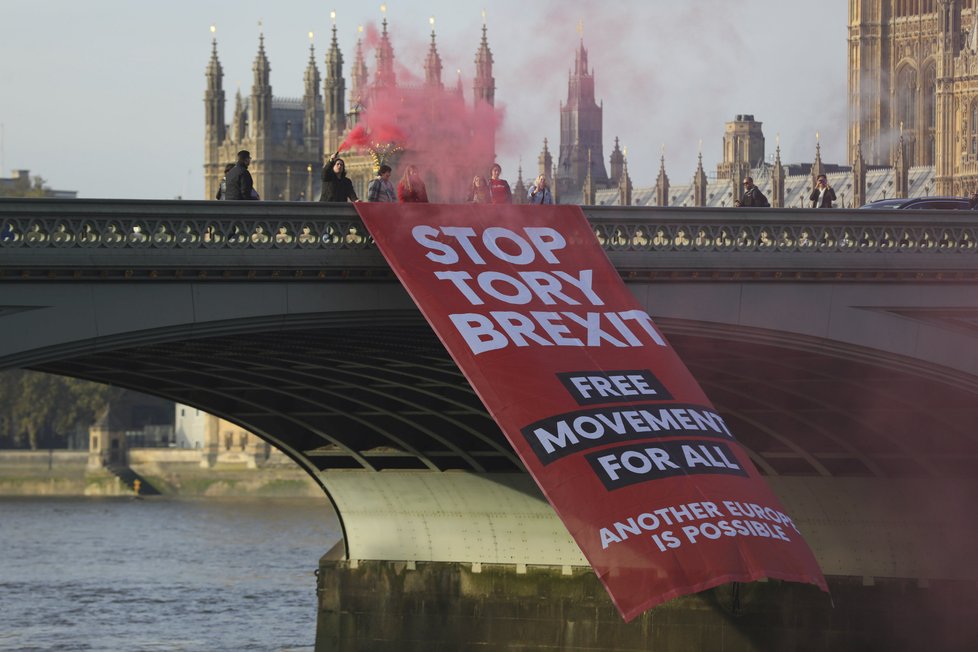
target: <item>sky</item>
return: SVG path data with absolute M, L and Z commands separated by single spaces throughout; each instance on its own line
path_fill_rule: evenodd
M 494 67 L 496 105 L 503 117 L 495 151 L 505 177 L 514 182 L 521 164 L 525 181 L 533 178 L 545 137 L 556 160 L 559 141 L 559 106 L 567 100 L 568 77 L 582 37 L 594 76 L 597 102 L 603 103 L 603 144 L 606 169 L 616 136 L 626 151 L 633 186 L 654 186 L 662 156 L 672 185 L 691 183 L 699 151 L 709 175 L 721 158 L 724 124 L 739 114 L 752 114 L 763 126 L 769 161 L 779 139 L 783 163 L 813 161 L 818 132 L 823 162 L 845 164 L 847 120 L 847 2 L 831 0 L 817 6 L 779 0 L 604 0 L 493 0 L 389 0 L 385 13 L 397 63 L 422 78 L 433 16 L 445 84 L 453 84 L 460 68 L 467 99 L 471 99 L 474 58 L 480 43 L 484 9 Z M 0 177 L 25 168 L 58 190 L 75 190 L 81 198 L 203 199 L 203 153 L 205 70 L 211 54 L 211 25 L 215 25 L 230 124 L 235 90 L 250 94 L 259 33 L 263 33 L 275 97 L 301 97 L 311 39 L 321 75 L 331 30 L 330 12 L 336 10 L 337 36 L 348 81 L 359 26 L 380 26 L 381 2 L 314 2 L 310 0 L 172 0 L 162 3 L 133 0 L 0 0 Z M 371 75 L 375 71 L 372 51 L 365 56 Z

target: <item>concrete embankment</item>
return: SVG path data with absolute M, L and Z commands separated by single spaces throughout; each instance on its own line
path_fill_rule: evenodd
M 322 489 L 303 471 L 295 465 L 278 464 L 249 469 L 243 464 L 218 464 L 210 468 L 202 468 L 199 451 L 174 449 L 134 449 L 129 451 L 128 473 L 104 469 L 88 469 L 88 451 L 0 451 L 0 496 L 108 496 L 133 494 L 131 477 L 140 479 L 140 493 L 180 496 L 249 497 L 323 497 Z

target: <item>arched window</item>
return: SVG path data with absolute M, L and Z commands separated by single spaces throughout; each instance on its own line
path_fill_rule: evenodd
M 970 107 L 969 116 L 968 132 L 969 136 L 969 143 L 968 158 L 972 161 L 978 160 L 978 100 L 973 100 Z
M 897 72 L 896 97 L 896 115 L 898 126 L 902 125 L 904 131 L 912 132 L 916 126 L 916 112 L 917 78 L 916 71 L 911 65 L 906 65 Z
M 936 64 L 932 61 L 926 64 L 923 70 L 921 89 L 921 96 L 923 116 L 921 135 L 924 144 L 923 155 L 924 160 L 919 163 L 923 165 L 935 165 L 935 159 L 934 145 L 936 138 Z

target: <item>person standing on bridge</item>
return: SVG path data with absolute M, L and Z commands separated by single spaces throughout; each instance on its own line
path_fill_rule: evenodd
M 836 199 L 836 195 L 833 189 L 829 186 L 825 175 L 818 175 L 816 185 L 809 197 L 812 208 L 833 208 L 833 203 Z
M 744 191 L 741 198 L 735 202 L 735 206 L 740 207 L 769 207 L 770 205 L 766 197 L 754 183 L 752 177 L 744 177 L 743 182 Z
M 258 196 L 254 188 L 253 180 L 248 168 L 252 159 L 249 150 L 240 150 L 237 155 L 237 162 L 227 173 L 225 177 L 226 185 L 224 200 L 257 200 Z
M 426 203 L 429 201 L 426 190 L 425 184 L 417 170 L 416 166 L 409 164 L 404 174 L 397 187 L 397 197 L 399 202 L 406 203 Z
M 500 178 L 501 174 L 501 166 L 498 164 L 493 164 L 490 169 L 490 178 L 488 182 L 490 195 L 491 204 L 511 204 L 513 200 L 511 188 L 506 180 Z
M 351 180 L 346 176 L 345 161 L 338 157 L 338 151 L 326 161 L 322 171 L 322 190 L 319 202 L 357 202 L 358 198 Z
M 367 198 L 368 202 L 384 202 L 391 203 L 397 201 L 396 191 L 390 180 L 392 172 L 392 168 L 385 164 L 379 167 L 377 177 L 369 184 L 368 189 Z

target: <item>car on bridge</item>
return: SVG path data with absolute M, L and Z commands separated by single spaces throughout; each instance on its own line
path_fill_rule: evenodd
M 879 200 L 862 205 L 859 209 L 898 209 L 931 210 L 937 209 L 950 210 L 971 210 L 968 198 L 948 196 L 928 196 L 913 198 L 891 198 Z

